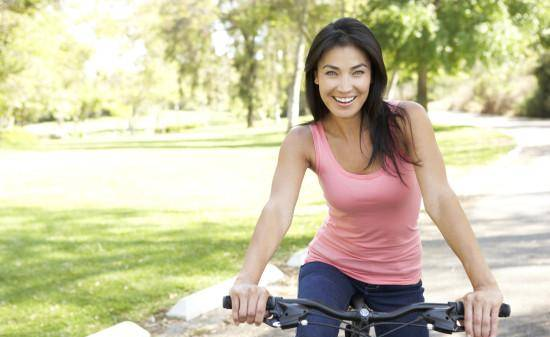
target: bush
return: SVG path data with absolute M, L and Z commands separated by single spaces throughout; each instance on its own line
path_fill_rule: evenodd
M 17 149 L 34 147 L 38 144 L 38 140 L 36 136 L 28 132 L 21 128 L 14 128 L 7 130 L 0 130 L 0 148 L 13 148 Z
M 527 102 L 524 107 L 522 112 L 523 116 L 545 118 L 550 118 L 550 53 L 545 53 L 542 57 L 540 64 L 535 70 L 535 75 L 537 79 L 538 86 L 535 92 Z
M 155 133 L 159 134 L 168 133 L 182 133 L 188 130 L 196 128 L 201 126 L 203 125 L 197 124 L 185 124 L 183 125 L 175 125 L 158 128 L 155 129 Z

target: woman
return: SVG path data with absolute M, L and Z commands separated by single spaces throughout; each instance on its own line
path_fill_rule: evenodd
M 266 289 L 257 286 L 261 274 L 289 227 L 305 171 L 309 168 L 317 174 L 329 208 L 329 215 L 309 246 L 306 262 L 300 269 L 298 297 L 312 299 L 336 308 L 346 309 L 352 296 L 358 293 L 363 295 L 368 306 L 377 311 L 389 311 L 412 303 L 424 301 L 421 277 L 421 246 L 417 221 L 422 196 L 427 212 L 462 263 L 473 287 L 462 299 L 465 305 L 465 329 L 468 334 L 477 337 L 497 336 L 497 318 L 502 296 L 497 284 L 483 257 L 473 232 L 456 196 L 448 184 L 443 161 L 435 139 L 431 124 L 423 107 L 415 102 L 384 102 L 382 98 L 387 82 L 387 78 L 380 47 L 372 33 L 363 23 L 351 18 L 342 18 L 324 27 L 314 39 L 306 60 L 306 96 L 315 121 L 292 128 L 281 145 L 270 197 L 259 218 L 241 270 L 230 292 L 235 323 L 261 323 L 265 314 L 265 304 L 269 294 Z M 337 328 L 311 324 L 297 329 L 297 337 L 337 337 Z M 408 326 L 386 336 L 429 336 L 425 326 Z M 309 322 L 335 326 L 336 322 L 321 316 L 313 316 Z M 380 335 L 394 328 L 390 326 L 376 326 L 376 334 Z M 403 317 L 408 322 L 415 317 Z

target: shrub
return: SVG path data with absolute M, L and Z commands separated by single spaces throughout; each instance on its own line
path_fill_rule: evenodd
M 534 93 L 525 104 L 522 110 L 522 114 L 529 117 L 550 118 L 550 53 L 547 53 L 542 56 L 540 64 L 535 70 L 535 74 L 538 83 L 538 87 Z
M 193 129 L 202 126 L 199 124 L 185 124 L 181 125 L 174 125 L 158 128 L 155 129 L 155 133 L 161 134 L 164 133 L 181 133 L 191 129 Z

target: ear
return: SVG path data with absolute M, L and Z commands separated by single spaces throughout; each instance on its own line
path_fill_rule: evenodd
M 316 70 L 314 73 L 314 83 L 317 85 L 319 85 L 318 74 Z

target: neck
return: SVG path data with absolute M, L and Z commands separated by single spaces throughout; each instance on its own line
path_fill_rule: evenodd
M 329 114 L 323 121 L 324 130 L 337 137 L 345 139 L 348 142 L 356 142 L 359 136 L 360 128 L 361 116 L 358 114 L 351 118 L 340 118 L 333 115 Z

